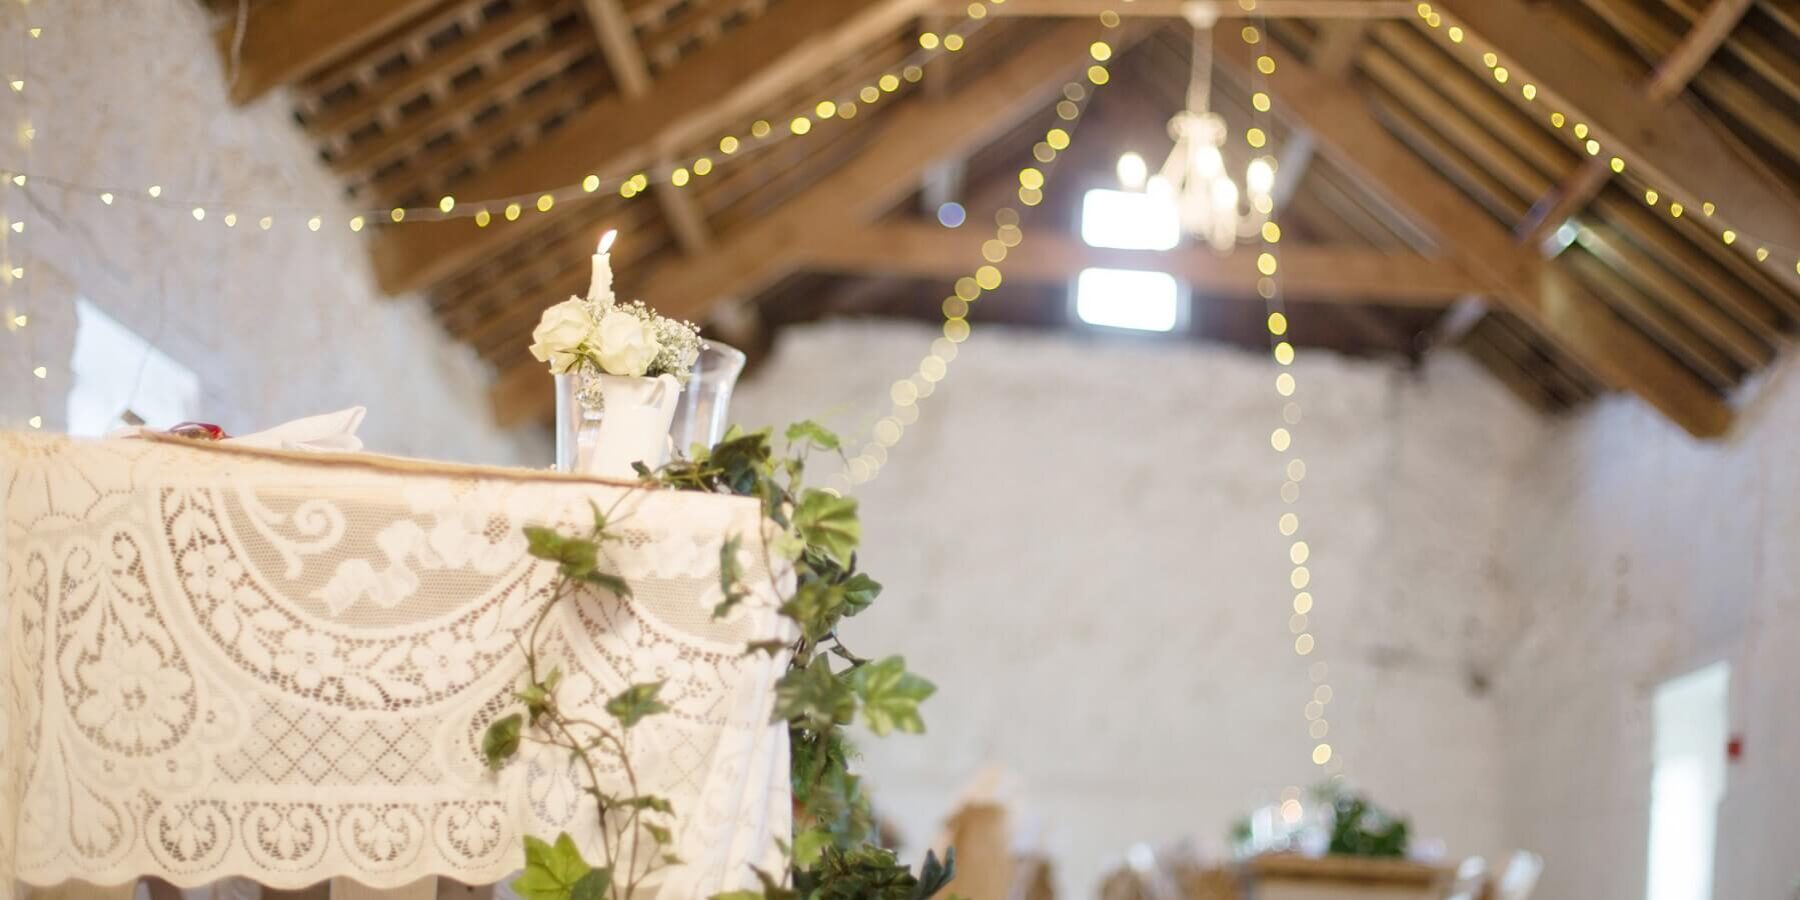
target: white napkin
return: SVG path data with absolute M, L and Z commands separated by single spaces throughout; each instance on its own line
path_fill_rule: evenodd
M 224 439 L 220 443 L 268 449 L 314 452 L 358 452 L 364 447 L 356 433 L 366 414 L 366 407 L 356 406 L 341 411 L 297 419 L 253 434 Z M 139 426 L 117 429 L 109 434 L 108 438 L 128 438 L 159 432 L 155 429 Z
M 357 452 L 363 448 L 363 442 L 355 434 L 366 414 L 366 407 L 356 406 L 341 411 L 297 419 L 260 432 L 226 439 L 222 443 L 260 448 L 316 452 Z

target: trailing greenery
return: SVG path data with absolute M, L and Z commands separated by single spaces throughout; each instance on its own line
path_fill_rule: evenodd
M 850 651 L 837 632 L 842 621 L 867 609 L 881 593 L 881 584 L 856 568 L 861 529 L 855 500 L 803 486 L 807 457 L 814 451 L 841 453 L 838 436 L 809 421 L 787 428 L 782 456 L 776 454 L 770 432 L 733 430 L 718 444 L 656 470 L 638 467 L 648 486 L 756 497 L 773 531 L 755 539 L 772 580 L 785 560 L 795 571 L 795 585 L 779 612 L 794 623 L 797 639 L 752 642 L 744 653 L 791 653 L 789 666 L 776 688 L 775 719 L 789 727 L 795 833 L 781 845 L 791 867 L 786 873 L 754 872 L 760 888 L 723 893 L 713 900 L 924 900 L 937 894 L 953 875 L 954 852 L 941 861 L 929 853 L 917 873 L 900 863 L 894 853 L 873 843 L 874 824 L 868 798 L 850 765 L 856 754 L 844 730 L 858 718 L 876 735 L 923 732 L 919 706 L 936 688 L 907 669 L 901 656 L 867 660 Z M 484 737 L 483 754 L 496 770 L 517 755 L 523 742 L 534 742 L 562 749 L 586 777 L 585 793 L 594 798 L 605 858 L 593 864 L 583 859 L 568 833 L 551 843 L 526 837 L 524 872 L 512 886 L 526 900 L 628 900 L 649 875 L 682 862 L 670 849 L 672 808 L 666 799 L 641 793 L 630 757 L 631 729 L 668 709 L 659 699 L 662 681 L 632 685 L 604 705 L 610 722 L 568 716 L 554 698 L 562 672 L 543 663 L 542 625 L 556 605 L 591 587 L 629 597 L 630 585 L 601 568 L 610 541 L 609 514 L 595 507 L 592 531 L 577 537 L 528 526 L 530 555 L 558 566 L 558 579 L 523 641 L 527 686 L 516 695 L 523 709 L 492 722 Z M 712 613 L 721 618 L 750 597 L 741 560 L 746 536 L 729 536 L 719 555 L 722 599 Z M 608 758 L 626 775 L 627 793 L 616 797 L 600 791 L 597 771 Z
M 734 428 L 714 448 L 693 447 L 691 457 L 642 474 L 665 487 L 755 497 L 778 532 L 762 544 L 773 574 L 775 556 L 793 564 L 796 588 L 780 610 L 800 632 L 794 643 L 752 643 L 747 652 L 791 652 L 789 668 L 777 687 L 775 717 L 789 727 L 792 789 L 796 808 L 795 834 L 789 848 L 791 871 L 782 879 L 761 872 L 762 890 L 725 894 L 718 900 L 920 900 L 934 896 L 953 875 L 953 852 L 942 861 L 929 854 L 917 874 L 899 863 L 893 853 L 872 843 L 874 824 L 866 792 L 849 766 L 856 754 L 844 731 L 858 717 L 875 735 L 925 730 L 918 706 L 936 690 L 930 682 L 908 671 L 901 656 L 869 660 L 850 650 L 838 632 L 843 620 L 863 612 L 878 598 L 883 586 L 856 567 L 861 534 L 856 500 L 803 485 L 807 459 L 815 451 L 841 454 L 839 437 L 814 422 L 800 422 L 786 429 L 784 453 L 777 456 L 769 429 L 747 432 Z M 736 559 L 740 545 L 734 537 L 721 556 L 721 575 L 725 598 L 714 614 L 723 615 L 747 597 Z
M 1328 852 L 1332 854 L 1381 858 L 1399 858 L 1405 856 L 1409 842 L 1409 821 L 1403 817 L 1395 816 L 1377 807 L 1363 796 L 1329 783 L 1315 791 L 1320 800 L 1331 805 L 1334 812 L 1331 836 Z

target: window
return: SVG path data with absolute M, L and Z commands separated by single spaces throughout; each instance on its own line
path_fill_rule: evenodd
M 1647 900 L 1709 900 L 1712 896 L 1714 853 L 1718 806 L 1724 789 L 1728 724 L 1729 664 L 1720 662 L 1671 680 L 1659 687 L 1653 699 L 1653 740 Z
M 200 385 L 197 375 L 106 314 L 84 298 L 76 298 L 77 323 L 75 345 L 70 364 L 74 382 L 67 401 L 68 433 L 83 436 L 100 436 L 123 425 L 140 423 L 164 429 L 192 417 L 198 409 Z
M 1172 332 L 1186 322 L 1188 296 L 1174 277 L 1165 272 L 1114 268 L 1087 268 L 1078 273 L 1074 290 L 1074 313 L 1083 322 L 1101 327 L 1157 332 Z M 1087 191 L 1082 200 L 1080 235 L 1088 245 L 1102 248 L 1159 251 L 1174 249 L 1181 239 L 1181 225 L 1174 205 L 1166 194 L 1098 189 Z

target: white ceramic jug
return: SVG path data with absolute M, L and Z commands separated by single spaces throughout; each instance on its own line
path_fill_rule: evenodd
M 680 382 L 672 375 L 665 374 L 653 378 L 606 375 L 596 375 L 605 407 L 591 448 L 583 446 L 578 471 L 586 475 L 633 480 L 638 477 L 632 465 L 639 462 L 655 470 L 669 459 L 669 432 L 682 389 Z

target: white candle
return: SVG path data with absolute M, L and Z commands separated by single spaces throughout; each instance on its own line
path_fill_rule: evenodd
M 592 275 L 587 297 L 591 301 L 611 301 L 613 276 L 610 263 L 610 249 L 617 237 L 618 231 L 610 230 L 601 237 L 596 252 L 592 258 Z

